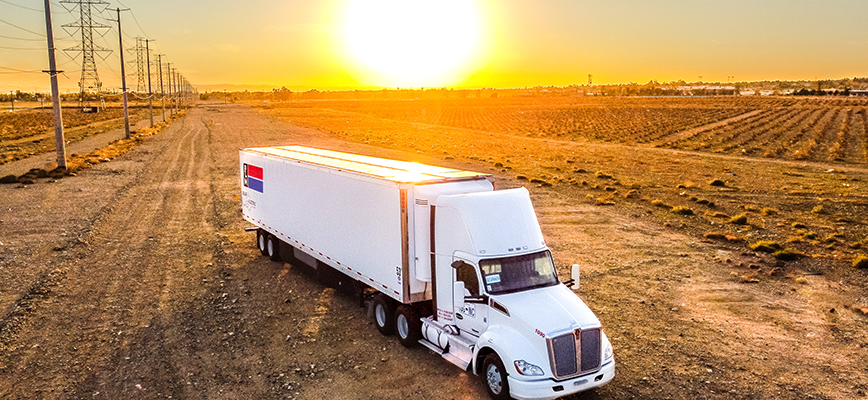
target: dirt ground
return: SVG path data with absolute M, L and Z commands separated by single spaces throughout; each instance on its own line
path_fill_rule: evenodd
M 704 238 L 709 220 L 702 216 L 671 216 L 638 199 L 604 207 L 586 197 L 611 192 L 577 185 L 534 185 L 482 155 L 505 141 L 490 137 L 447 156 L 424 148 L 426 137 L 390 145 L 360 140 L 325 128 L 317 130 L 237 104 L 198 106 L 129 153 L 61 180 L 40 180 L 34 185 L 0 185 L 0 398 L 343 398 L 481 399 L 486 397 L 480 382 L 424 348 L 405 349 L 392 337 L 382 337 L 355 299 L 328 288 L 290 264 L 273 263 L 260 255 L 239 213 L 237 149 L 252 146 L 300 144 L 495 173 L 497 188 L 527 185 L 561 274 L 574 262 L 582 266 L 581 296 L 598 315 L 615 349 L 617 376 L 609 385 L 573 398 L 778 399 L 852 399 L 866 396 L 868 348 L 866 274 L 834 256 L 834 250 L 789 265 L 738 243 Z M 723 170 L 700 155 L 670 150 L 606 146 L 582 149 L 553 145 L 574 153 L 571 157 L 621 177 L 622 185 L 636 179 L 641 196 L 670 199 L 630 171 L 609 164 L 607 157 L 633 158 L 670 169 L 710 168 L 715 176 Z M 821 180 L 822 165 L 796 166 L 774 164 L 782 168 Z M 752 191 L 741 181 L 742 191 L 720 193 L 704 187 L 689 187 L 696 195 L 739 196 Z M 780 223 L 768 217 L 742 233 L 727 225 L 725 230 L 745 236 Z M 751 165 L 736 158 L 723 159 L 735 174 L 750 174 Z M 856 197 L 827 200 L 827 208 L 861 207 Z M 509 162 L 543 168 L 548 164 L 523 156 Z M 854 167 L 846 175 L 866 180 L 865 170 Z M 756 273 L 758 283 L 744 283 L 739 277 Z

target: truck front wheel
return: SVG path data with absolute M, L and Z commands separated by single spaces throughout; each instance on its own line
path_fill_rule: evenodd
M 413 306 L 402 305 L 397 308 L 395 316 L 395 330 L 401 344 L 406 347 L 413 347 L 417 345 L 421 337 L 421 321 L 418 313 Z
M 271 261 L 279 262 L 281 261 L 280 252 L 279 248 L 280 242 L 274 235 L 269 234 L 266 240 L 266 254 Z
M 387 336 L 393 334 L 395 325 L 394 320 L 394 310 L 389 299 L 384 294 L 378 294 L 372 299 L 373 307 L 374 321 L 380 333 Z
M 490 397 L 496 400 L 504 400 L 511 399 L 509 392 L 509 387 L 506 370 L 499 356 L 495 353 L 491 353 L 486 356 L 483 363 L 483 370 L 482 378 Z

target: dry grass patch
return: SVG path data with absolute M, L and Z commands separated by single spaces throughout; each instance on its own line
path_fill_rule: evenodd
M 666 208 L 671 208 L 673 207 L 665 203 L 661 200 L 657 199 L 651 201 L 651 204 L 657 207 Z
M 780 260 L 787 261 L 791 261 L 805 256 L 805 254 L 796 250 L 788 248 L 784 248 L 786 249 L 779 250 L 772 253 L 774 257 Z
M 688 207 L 684 206 L 676 206 L 671 208 L 671 212 L 675 214 L 682 215 L 694 215 L 694 211 Z
M 853 266 L 856 268 L 863 269 L 868 268 L 868 255 L 864 254 L 859 254 L 854 258 L 853 262 Z
M 597 171 L 594 176 L 598 179 L 603 179 L 608 180 L 613 179 L 613 176 L 607 174 L 601 171 Z
M 729 223 L 740 225 L 745 225 L 748 223 L 748 219 L 746 214 L 745 213 L 741 213 L 730 218 Z
M 761 215 L 766 216 L 771 216 L 776 215 L 780 212 L 778 210 L 774 208 L 766 207 L 761 210 Z
M 769 253 L 773 253 L 782 250 L 782 246 L 776 242 L 768 240 L 763 240 L 750 244 L 749 246 L 752 250 L 764 252 Z
M 759 272 L 761 271 L 752 271 L 741 275 L 740 280 L 741 283 L 758 283 L 760 282 L 759 277 Z

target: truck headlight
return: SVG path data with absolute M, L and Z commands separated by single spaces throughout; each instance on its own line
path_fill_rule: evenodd
M 515 368 L 519 374 L 527 376 L 539 376 L 544 375 L 544 371 L 538 366 L 527 362 L 523 360 L 516 360 L 514 363 Z
M 612 358 L 613 358 L 613 348 L 607 337 L 603 333 L 603 358 L 604 362 Z

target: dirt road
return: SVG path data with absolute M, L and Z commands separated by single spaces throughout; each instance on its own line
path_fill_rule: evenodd
M 0 398 L 343 398 L 485 399 L 480 382 L 423 348 L 405 349 L 394 338 L 381 336 L 354 299 L 326 287 L 293 266 L 271 262 L 260 256 L 239 214 L 237 150 L 243 147 L 295 143 L 406 159 L 407 153 L 338 141 L 334 136 L 289 125 L 239 105 L 206 105 L 194 109 L 130 153 L 67 179 L 20 188 L 0 186 L 0 385 Z M 537 188 L 531 191 L 546 235 L 559 266 L 578 262 L 585 267 L 580 294 L 598 314 L 615 347 L 619 375 L 608 387 L 576 398 L 851 398 L 865 395 L 868 351 L 864 317 L 844 307 L 830 312 L 826 293 L 835 283 L 818 276 L 808 287 L 785 283 L 752 287 L 730 280 L 726 260 L 764 265 L 772 261 L 683 234 L 636 215 L 622 215 L 609 208 L 575 203 L 569 190 Z M 520 185 L 511 176 L 497 175 L 499 188 Z M 481 163 L 452 166 L 474 169 L 488 168 Z

